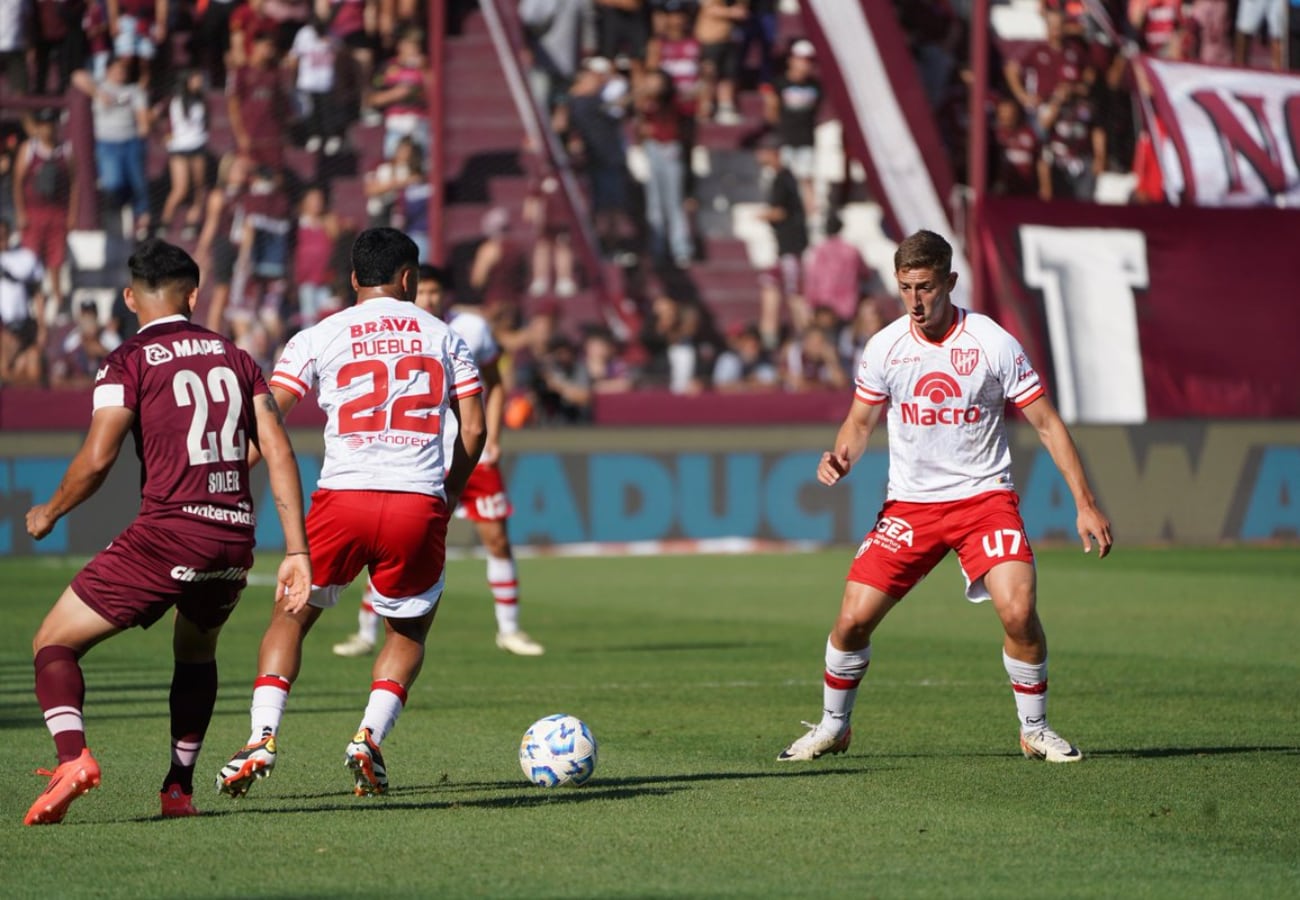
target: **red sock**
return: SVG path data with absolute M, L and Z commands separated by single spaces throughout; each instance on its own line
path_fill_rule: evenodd
M 68 646 L 44 646 L 36 655 L 34 661 L 36 698 L 43 711 L 46 724 L 54 740 L 59 764 L 78 758 L 86 745 L 82 713 L 85 691 L 84 678 L 78 660 L 78 654 Z

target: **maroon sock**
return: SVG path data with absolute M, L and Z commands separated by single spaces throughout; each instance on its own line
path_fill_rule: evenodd
M 44 647 L 36 653 L 34 660 L 35 680 L 35 693 L 53 737 L 59 764 L 78 758 L 86 746 L 85 735 L 80 719 L 84 704 L 85 686 L 76 651 L 68 647 L 55 645 Z M 76 727 L 62 727 L 74 723 Z
M 166 791 L 170 785 L 179 784 L 184 793 L 192 794 L 195 763 L 214 710 L 218 686 L 217 662 L 191 663 L 176 661 L 169 699 L 171 726 L 171 765 L 163 784 L 162 791 Z

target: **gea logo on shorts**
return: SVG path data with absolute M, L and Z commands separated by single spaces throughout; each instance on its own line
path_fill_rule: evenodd
M 906 520 L 897 517 L 885 516 L 878 520 L 874 529 L 876 542 L 881 544 L 896 552 L 900 543 L 912 548 L 914 542 L 914 533 L 913 528 Z
M 929 372 L 920 377 L 913 392 L 915 396 L 927 398 L 937 408 L 923 407 L 917 403 L 904 402 L 899 405 L 903 423 L 923 426 L 972 424 L 980 421 L 982 413 L 979 407 L 954 408 L 943 406 L 946 400 L 962 397 L 960 385 L 950 376 L 941 372 Z

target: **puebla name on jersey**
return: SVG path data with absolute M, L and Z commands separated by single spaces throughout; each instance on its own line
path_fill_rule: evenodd
M 482 392 L 477 368 L 467 343 L 442 321 L 410 303 L 390 298 L 375 298 L 339 312 L 294 336 L 288 343 L 272 377 L 270 384 L 302 398 L 315 387 L 321 408 L 326 413 L 325 456 L 318 486 L 333 490 L 386 490 L 445 496 L 443 484 L 451 452 L 443 439 L 452 402 Z

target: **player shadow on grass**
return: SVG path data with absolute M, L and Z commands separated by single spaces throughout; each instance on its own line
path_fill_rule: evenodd
M 1213 756 L 1255 753 L 1264 753 L 1290 755 L 1300 755 L 1300 746 L 1270 745 L 1248 746 L 1159 747 L 1143 748 L 1090 750 L 1086 753 L 1086 757 L 1099 758 L 1130 759 L 1167 758 L 1193 756 Z
M 203 816 L 212 816 L 350 811 L 488 809 L 528 808 L 552 805 L 668 796 L 686 790 L 693 782 L 768 778 L 813 777 L 837 774 L 860 774 L 860 768 L 838 766 L 833 768 L 797 769 L 766 772 L 725 772 L 609 778 L 578 788 L 542 789 L 520 785 L 517 781 L 450 783 L 394 787 L 382 798 L 359 798 L 348 796 L 344 790 L 312 794 L 296 794 L 276 797 L 268 794 L 249 803 L 234 801 L 204 807 Z M 509 791 L 505 796 L 470 798 L 447 796 L 470 791 L 498 791 Z M 157 816 L 130 819 L 136 822 L 156 821 Z
M 565 652 L 574 655 L 587 653 L 592 654 L 640 652 L 714 651 L 723 650 L 749 649 L 767 646 L 776 646 L 775 642 L 746 641 L 674 642 L 644 643 L 619 645 L 603 643 L 598 646 L 568 648 Z

